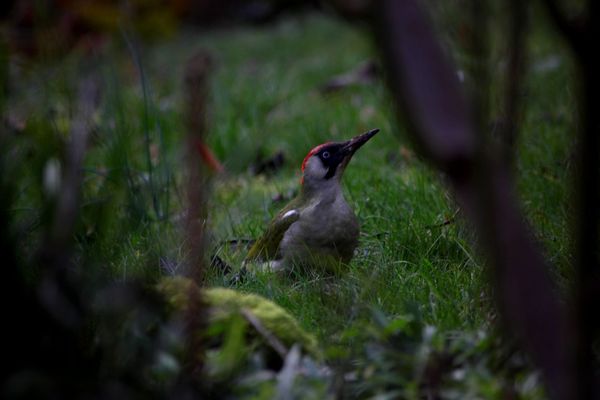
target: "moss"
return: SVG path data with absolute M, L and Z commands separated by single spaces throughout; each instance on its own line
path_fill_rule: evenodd
M 221 288 L 207 288 L 202 290 L 203 298 L 210 309 L 210 318 L 209 323 L 217 323 L 229 319 L 235 314 L 241 314 L 242 309 L 252 313 L 268 331 L 275 336 L 288 348 L 297 343 L 301 345 L 304 351 L 318 358 L 318 346 L 315 337 L 304 330 L 299 324 L 296 319 L 285 310 L 273 302 L 255 294 L 243 293 L 231 289 Z M 192 280 L 184 277 L 169 277 L 161 280 L 157 286 L 158 291 L 164 295 L 167 302 L 173 311 L 182 312 L 189 310 L 190 290 L 200 290 Z
M 316 355 L 317 353 L 317 343 L 315 338 L 300 327 L 296 319 L 285 310 L 276 304 L 256 294 L 241 293 L 234 290 L 222 288 L 210 288 L 203 291 L 207 301 L 216 311 L 214 315 L 215 318 L 226 317 L 230 314 L 239 312 L 243 309 L 248 310 L 257 317 L 264 327 L 276 336 L 288 349 L 295 343 L 299 343 L 306 351 Z
M 198 290 L 198 287 L 191 279 L 179 276 L 162 278 L 157 285 L 158 292 L 164 296 L 171 311 L 186 312 L 189 310 L 189 301 L 190 297 L 189 295 L 192 290 Z

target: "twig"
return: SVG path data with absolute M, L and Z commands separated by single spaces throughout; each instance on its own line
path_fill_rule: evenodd
M 425 229 L 429 229 L 440 228 L 454 223 L 456 219 L 456 217 L 460 211 L 459 207 L 450 218 L 446 218 L 442 223 L 425 226 Z
M 439 228 L 453 224 L 455 222 L 455 218 L 451 218 L 447 219 L 443 222 L 439 224 L 425 226 L 425 229 L 431 230 L 432 229 Z
M 276 352 L 280 355 L 282 359 L 285 359 L 288 351 L 281 341 L 267 329 L 263 326 L 259 319 L 247 309 L 242 309 L 241 312 L 242 315 L 256 330 Z

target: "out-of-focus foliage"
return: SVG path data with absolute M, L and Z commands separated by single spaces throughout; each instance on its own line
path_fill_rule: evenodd
M 184 12 L 182 1 L 170 0 L 131 0 L 125 4 L 116 0 L 96 0 L 90 1 L 60 0 L 60 5 L 68 18 L 72 18 L 80 24 L 89 27 L 89 29 L 106 32 L 113 32 L 127 26 L 145 37 L 152 38 L 164 38 L 172 35 L 178 24 L 177 18 L 180 13 Z
M 223 398 L 270 398 L 280 392 L 287 398 L 324 398 L 329 380 L 329 369 L 315 361 L 320 359 L 316 339 L 300 327 L 292 316 L 274 303 L 254 294 L 247 294 L 224 288 L 208 288 L 200 290 L 192 280 L 182 277 L 168 277 L 161 280 L 156 289 L 167 301 L 173 317 L 181 327 L 194 309 L 190 303 L 193 298 L 191 291 L 196 291 L 208 308 L 197 308 L 208 312 L 208 328 L 204 331 L 190 333 L 202 337 L 206 345 L 204 354 L 197 356 L 203 358 L 204 368 L 199 379 L 205 382 L 207 391 Z M 163 379 L 174 380 L 181 364 L 181 349 L 174 348 L 172 353 L 165 352 L 160 355 L 160 361 L 154 368 L 155 373 Z M 288 354 L 280 354 L 275 345 L 281 344 Z
M 349 395 L 361 398 L 404 399 L 425 398 L 464 399 L 504 399 L 508 398 L 535 399 L 545 398 L 539 382 L 539 376 L 524 357 L 497 334 L 483 329 L 475 332 L 459 331 L 441 332 L 434 326 L 423 323 L 416 313 L 391 318 L 374 309 L 372 324 L 366 325 L 363 331 L 352 330 L 347 334 L 365 344 L 355 356 L 355 369 L 349 376 L 347 387 Z
M 9 40 L 11 50 L 31 56 L 53 57 L 62 56 L 74 48 L 89 54 L 97 53 L 106 46 L 112 36 L 122 31 L 131 31 L 145 39 L 153 40 L 170 38 L 180 26 L 182 15 L 190 5 L 178 0 L 135 0 L 124 2 L 116 0 L 91 0 L 87 1 L 69 0 L 47 0 L 43 1 L 15 1 L 11 9 L 3 15 L 3 33 Z

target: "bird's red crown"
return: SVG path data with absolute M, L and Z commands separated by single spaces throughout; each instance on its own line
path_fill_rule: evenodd
M 310 150 L 306 156 L 305 157 L 302 163 L 301 170 L 304 171 L 305 167 L 306 164 L 309 158 L 320 151 L 323 147 L 331 143 L 332 142 L 327 142 L 317 146 Z
M 317 153 L 325 146 L 333 142 L 327 142 L 317 146 L 310 150 L 303 160 L 301 168 L 302 172 L 304 172 L 305 166 L 310 157 Z M 304 177 L 301 178 L 301 182 L 303 185 L 304 181 Z

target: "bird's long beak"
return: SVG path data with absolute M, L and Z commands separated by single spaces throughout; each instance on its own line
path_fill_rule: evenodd
M 345 143 L 342 149 L 347 156 L 345 156 L 349 158 L 363 145 L 376 134 L 380 131 L 376 128 L 355 137 L 351 139 Z

